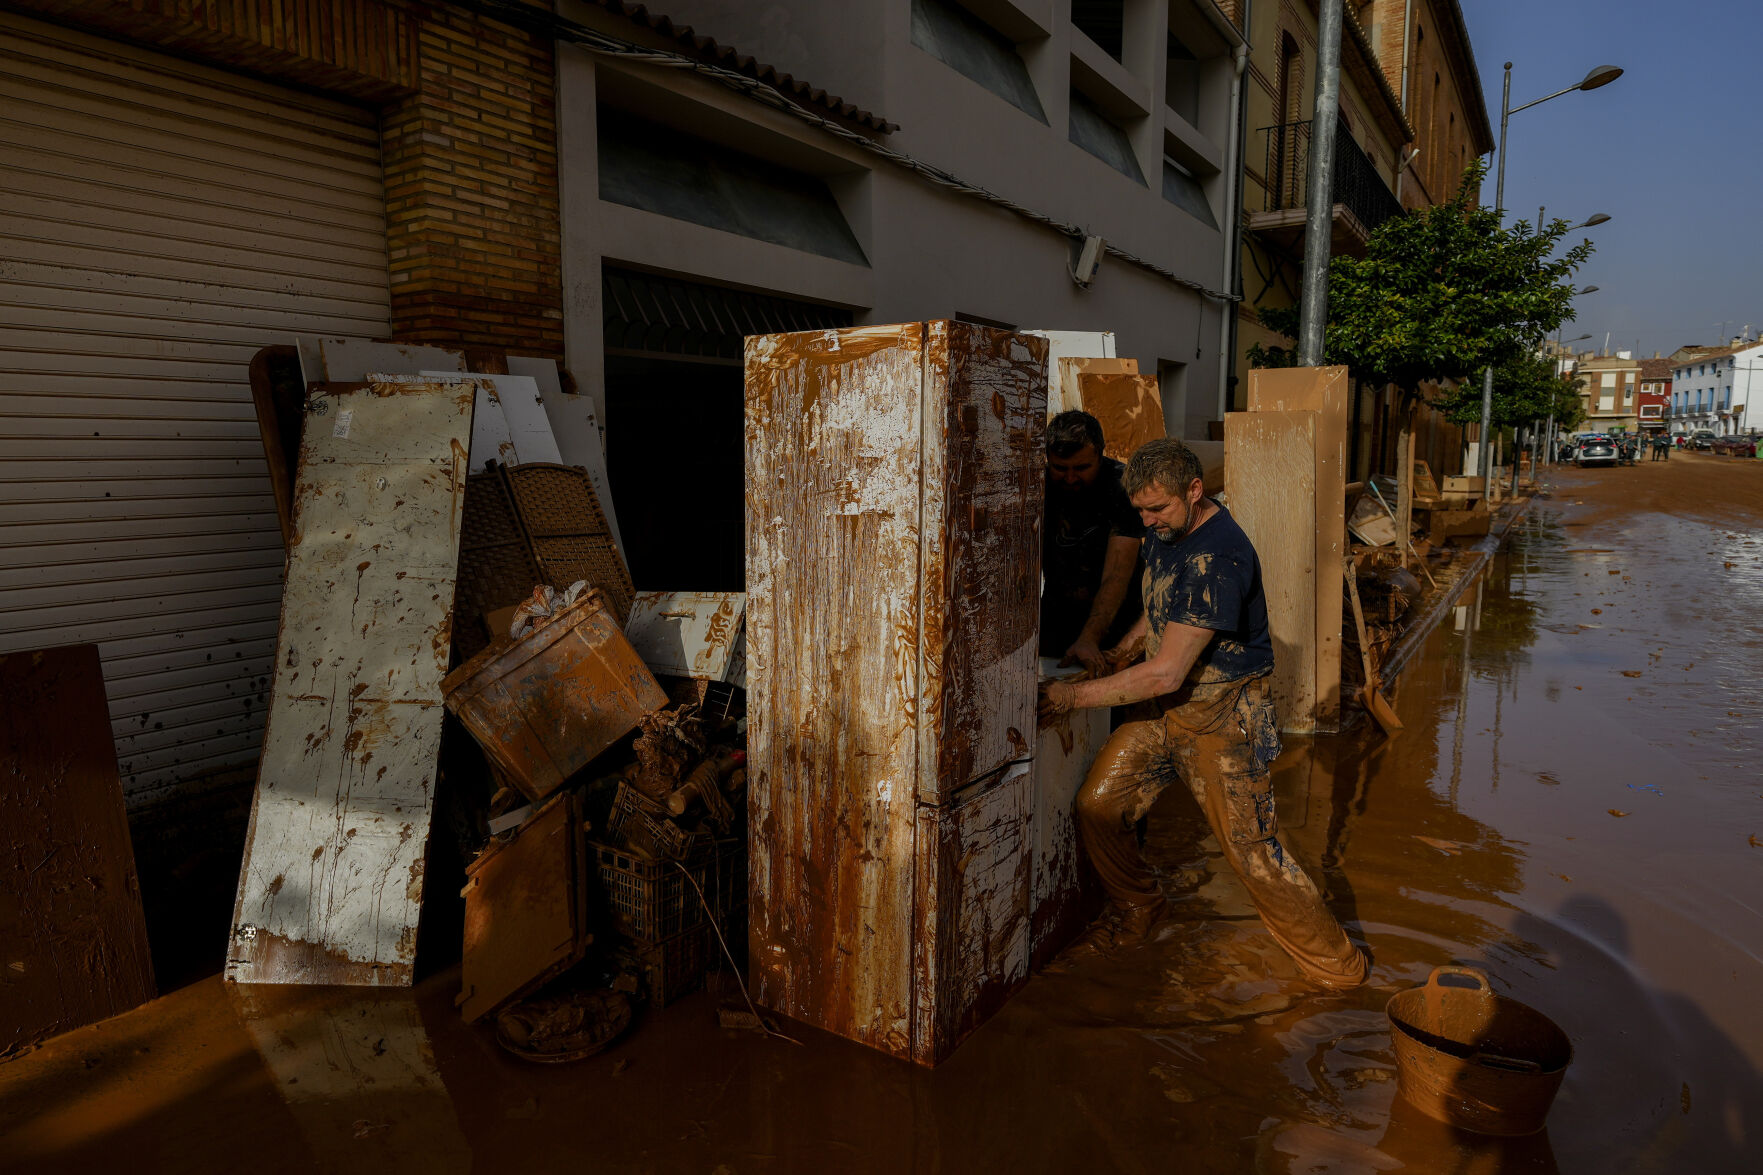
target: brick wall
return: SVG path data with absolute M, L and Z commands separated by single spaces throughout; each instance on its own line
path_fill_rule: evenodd
M 374 106 L 381 112 L 394 335 L 402 341 L 446 343 L 562 357 L 563 343 L 553 55 L 551 43 L 452 4 L 402 0 L 70 0 L 0 0 L 8 8 L 161 49 L 198 62 L 274 81 L 289 82 Z

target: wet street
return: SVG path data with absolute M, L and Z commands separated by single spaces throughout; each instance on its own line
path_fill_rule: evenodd
M 1275 768 L 1283 833 L 1375 961 L 1371 986 L 1343 995 L 1309 991 L 1254 918 L 1182 789 L 1170 789 L 1150 821 L 1149 848 L 1166 873 L 1177 912 L 1146 948 L 1042 974 L 936 1071 L 924 1072 L 796 1026 L 801 1045 L 716 1028 L 711 998 L 698 994 L 640 1022 L 629 1039 L 596 1059 L 554 1068 L 518 1062 L 452 1010 L 456 973 L 433 976 L 412 993 L 224 987 L 216 976 L 0 1066 L 0 1170 L 479 1172 L 585 1170 L 632 1172 L 1422 1172 L 1719 1173 L 1763 1170 L 1763 504 L 1763 462 L 1682 456 L 1628 468 L 1556 472 L 1495 560 L 1402 673 L 1394 702 L 1407 730 L 1387 743 L 1368 722 L 1341 736 L 1291 741 Z M 1450 961 L 1485 968 L 1498 989 L 1552 1016 L 1574 1041 L 1574 1059 L 1543 1135 L 1504 1141 L 1454 1134 L 1398 1101 L 1385 1000 Z

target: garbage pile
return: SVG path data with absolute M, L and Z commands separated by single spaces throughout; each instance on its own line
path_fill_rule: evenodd
M 496 1014 L 498 1040 L 515 1053 L 537 1060 L 566 1060 L 591 1055 L 630 1024 L 629 1000 L 660 1008 L 703 983 L 707 970 L 742 965 L 746 890 L 744 693 L 726 682 L 677 675 L 686 641 L 677 622 L 727 613 L 733 622 L 703 626 L 734 652 L 744 599 L 731 593 L 681 601 L 682 593 L 644 595 L 623 624 L 604 593 L 582 581 L 563 589 L 541 584 L 507 616 L 508 629 L 448 676 L 443 686 L 447 708 L 475 738 L 498 785 L 489 809 L 489 839 L 468 867 L 460 1008 L 469 1021 Z

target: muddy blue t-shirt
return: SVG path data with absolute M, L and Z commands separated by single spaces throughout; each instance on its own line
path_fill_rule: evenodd
M 1221 506 L 1201 527 L 1170 543 L 1149 532 L 1142 544 L 1146 568 L 1143 589 L 1144 607 L 1150 624 L 1146 655 L 1153 657 L 1160 646 L 1163 627 L 1170 622 L 1213 630 L 1218 634 L 1201 652 L 1188 680 L 1198 683 L 1232 681 L 1270 671 L 1274 662 L 1259 560 L 1248 538 L 1226 509 Z

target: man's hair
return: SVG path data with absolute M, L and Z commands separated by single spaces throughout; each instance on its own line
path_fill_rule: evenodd
M 1062 459 L 1072 457 L 1088 445 L 1093 445 L 1100 457 L 1104 448 L 1104 435 L 1100 422 L 1093 416 L 1080 410 L 1071 410 L 1057 414 L 1048 423 L 1045 436 L 1046 450 L 1050 456 Z
M 1136 495 L 1154 483 L 1174 495 L 1185 495 L 1194 480 L 1203 478 L 1203 468 L 1197 455 L 1180 441 L 1172 438 L 1158 438 L 1147 442 L 1131 456 L 1123 476 L 1123 484 L 1129 495 Z

